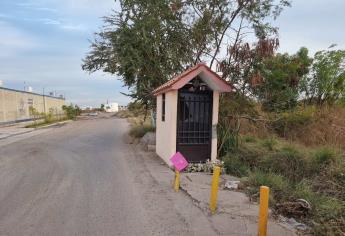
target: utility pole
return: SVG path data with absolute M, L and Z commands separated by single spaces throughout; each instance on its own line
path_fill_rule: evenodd
M 43 86 L 43 100 L 44 112 L 46 115 L 46 107 L 45 94 L 45 89 Z

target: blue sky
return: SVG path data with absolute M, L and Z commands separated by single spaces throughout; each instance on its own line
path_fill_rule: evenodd
M 102 24 L 101 16 L 110 14 L 117 4 L 112 0 L 0 0 L 0 78 L 4 83 L 5 87 L 23 89 L 25 81 L 27 86 L 32 86 L 35 92 L 40 92 L 45 88 L 45 92 L 54 91 L 65 94 L 68 101 L 82 105 L 89 105 L 96 106 L 107 101 L 117 101 L 121 104 L 125 104 L 130 100 L 119 92 L 128 92 L 116 77 L 101 73 L 89 74 L 81 70 L 81 60 L 87 52 L 89 47 L 88 39 L 93 39 L 93 33 L 99 29 Z M 280 47 L 279 51 L 284 52 L 294 53 L 302 46 L 308 47 L 312 53 L 318 50 L 325 49 L 333 43 L 338 44 L 338 48 L 345 49 L 345 16 L 343 12 L 345 5 L 345 0 L 316 0 L 310 1 L 296 0 L 292 2 L 292 7 L 286 9 L 274 24 L 280 28 Z

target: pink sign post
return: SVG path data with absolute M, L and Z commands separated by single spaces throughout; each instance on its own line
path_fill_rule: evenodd
M 184 157 L 180 152 L 177 152 L 177 153 L 173 155 L 170 159 L 170 160 L 173 164 L 174 166 L 177 171 L 181 171 L 187 167 L 188 165 L 188 163 Z

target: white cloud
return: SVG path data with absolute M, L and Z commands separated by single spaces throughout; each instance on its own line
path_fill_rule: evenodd
M 58 12 L 57 9 L 49 7 L 42 6 L 40 3 L 31 1 L 26 2 L 16 3 L 17 6 L 27 8 L 34 10 L 40 11 L 57 12 Z
M 45 25 L 50 25 L 55 26 L 63 30 L 70 31 L 77 31 L 82 32 L 87 31 L 87 27 L 83 24 L 76 24 L 72 23 L 68 20 L 53 19 L 47 18 L 37 18 L 39 19 L 31 18 L 27 18 L 23 20 L 41 23 Z
M 32 36 L 27 34 L 16 28 L 7 23 L 0 21 L 0 30 L 1 34 L 0 41 L 0 53 L 1 51 L 0 57 L 6 57 L 15 54 L 20 51 L 23 50 L 31 49 L 37 46 L 36 41 Z
M 45 18 L 37 20 L 43 23 L 43 24 L 50 25 L 61 25 L 61 22 L 58 20 L 51 19 L 47 18 Z
M 81 24 L 62 24 L 61 27 L 62 29 L 70 31 L 86 31 L 87 29 L 87 27 Z
M 20 3 L 16 3 L 17 6 L 29 8 L 36 10 L 42 10 L 56 12 L 60 12 L 76 14 L 81 15 L 89 15 L 102 16 L 111 12 L 112 9 L 119 3 L 114 0 L 102 0 L 98 1 L 94 0 L 27 0 Z

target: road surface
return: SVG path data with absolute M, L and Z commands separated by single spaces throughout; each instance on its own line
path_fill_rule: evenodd
M 34 136 L 4 145 L 0 146 L 0 235 L 162 235 L 216 235 L 217 233 L 204 213 L 194 205 L 188 197 L 182 193 L 174 193 L 171 185 L 162 183 L 154 177 L 147 167 L 136 154 L 131 145 L 126 143 L 124 137 L 129 127 L 125 120 L 114 118 L 77 121 L 45 132 L 41 132 Z M 168 171 L 166 167 L 159 164 L 163 170 Z

